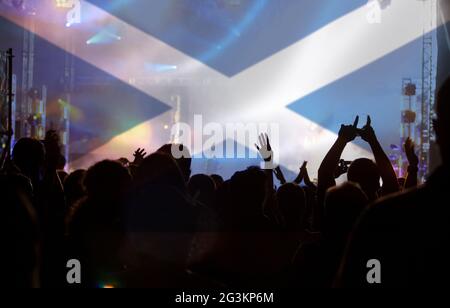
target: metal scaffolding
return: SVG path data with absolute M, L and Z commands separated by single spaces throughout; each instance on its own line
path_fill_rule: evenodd
M 14 106 L 15 102 L 14 99 L 15 93 L 14 87 L 15 85 L 13 73 L 13 58 L 14 58 L 12 49 L 10 49 L 5 53 L 0 53 L 0 64 L 1 68 L 0 81 L 0 116 L 1 120 L 0 133 L 0 138 L 2 136 L 0 166 L 0 170 L 4 169 L 6 162 L 10 157 L 14 132 Z
M 436 74 L 434 58 L 435 31 L 431 30 L 436 27 L 436 0 L 423 0 L 423 27 L 422 48 L 421 77 L 417 81 L 410 78 L 404 78 L 402 82 L 403 101 L 402 106 L 401 135 L 400 141 L 402 146 L 408 137 L 412 139 L 416 144 L 419 158 L 419 175 L 420 180 L 425 181 L 427 176 L 430 171 L 430 164 L 431 156 L 430 151 L 432 142 L 435 141 L 435 136 L 431 121 L 434 117 L 434 112 L 436 81 Z M 403 177 L 406 173 L 407 164 L 404 155 L 398 155 L 398 175 Z
M 33 112 L 32 103 L 32 97 L 29 95 L 33 88 L 34 80 L 34 60 L 35 52 L 34 54 L 35 40 L 34 28 L 35 26 L 34 19 L 30 15 L 26 22 L 29 23 L 30 31 L 23 29 L 23 39 L 22 62 L 21 98 L 18 116 L 18 120 L 19 124 L 17 128 L 18 137 L 31 137 L 31 127 L 29 120 Z
M 419 150 L 420 168 L 419 173 L 419 177 L 424 180 L 429 171 L 430 161 L 430 152 L 431 144 L 435 139 L 434 131 L 432 127 L 432 120 L 434 116 L 435 90 L 436 86 L 435 82 L 436 74 L 434 67 L 435 65 L 433 60 L 434 44 L 434 38 L 435 32 L 430 30 L 434 28 L 436 21 L 433 17 L 436 11 L 436 0 L 424 1 L 424 30 L 422 44 L 422 66 L 421 89 L 420 129 Z

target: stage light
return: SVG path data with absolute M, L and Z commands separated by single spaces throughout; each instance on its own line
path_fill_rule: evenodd
M 166 64 L 150 63 L 145 63 L 144 66 L 147 71 L 155 72 L 160 73 L 168 72 L 177 70 L 179 68 L 175 65 Z
M 87 45 L 96 44 L 109 44 L 117 41 L 121 41 L 122 37 L 116 34 L 116 30 L 114 29 L 103 29 L 88 40 L 86 42 Z

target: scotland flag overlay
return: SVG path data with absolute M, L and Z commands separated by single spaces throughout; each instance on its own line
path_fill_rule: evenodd
M 299 1 L 285 0 L 98 0 L 80 1 L 79 17 L 70 15 L 71 5 L 58 7 L 50 1 L 33 1 L 21 11 L 0 3 L 0 32 L 15 46 L 16 54 L 21 55 L 23 30 L 36 35 L 36 57 L 48 57 L 44 67 L 35 66 L 36 86 L 46 85 L 48 91 L 49 113 L 65 101 L 70 91 L 70 138 L 71 168 L 84 167 L 112 155 L 131 158 L 130 148 L 145 147 L 149 152 L 171 140 L 170 128 L 177 122 L 184 122 L 194 127 L 194 115 L 202 115 L 204 123 L 216 123 L 224 126 L 229 123 L 274 123 L 279 126 L 278 151 L 280 164 L 295 174 L 304 160 L 309 161 L 310 169 L 316 171 L 323 156 L 332 143 L 341 124 L 351 123 L 356 115 L 371 115 L 374 126 L 385 149 L 400 142 L 400 126 L 403 77 L 418 80 L 422 77 L 422 34 L 433 32 L 448 20 L 435 20 L 425 1 L 401 0 L 303 0 Z M 253 158 L 209 160 L 203 158 L 201 144 L 191 148 L 197 159 L 194 163 L 194 172 L 220 173 L 227 177 L 242 166 L 259 162 Z M 360 156 L 371 157 L 371 153 L 362 144 L 354 143 L 344 155 L 348 161 Z M 70 57 L 73 79 L 67 82 L 67 62 Z M 21 80 L 21 62 L 17 56 L 17 78 Z M 252 144 L 236 144 L 252 151 Z M 30 18 L 28 8 L 34 12 Z
M 235 1 L 162 0 L 142 1 L 136 0 L 126 1 L 88 0 L 93 4 L 116 16 L 131 25 L 165 42 L 230 77 L 300 40 L 338 18 L 366 4 L 366 0 L 353 0 L 341 1 L 337 0 L 301 1 L 284 0 L 274 1 L 267 0 Z

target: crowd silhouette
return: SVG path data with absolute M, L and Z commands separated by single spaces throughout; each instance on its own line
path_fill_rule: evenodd
M 73 288 L 126 287 L 232 287 L 314 287 L 406 287 L 447 284 L 450 268 L 446 263 L 450 256 L 446 247 L 450 240 L 448 194 L 446 190 L 450 185 L 450 79 L 437 94 L 437 118 L 434 125 L 443 160 L 442 166 L 424 183 L 418 183 L 419 160 L 411 140 L 406 141 L 404 148 L 409 164 L 407 178 L 398 179 L 389 159 L 381 147 L 369 116 L 361 129 L 358 116 L 351 125 L 342 125 L 337 138 L 318 169 L 318 183 L 311 182 L 306 161 L 300 168 L 298 176 L 290 183 L 279 168 L 267 169 L 253 166 L 235 173 L 229 180 L 217 175 L 191 174 L 191 160 L 188 150 L 182 144 L 167 144 L 148 156 L 144 149 L 135 150 L 133 163 L 125 159 L 100 161 L 86 170 L 78 170 L 66 175 L 57 132 L 49 131 L 43 141 L 26 138 L 20 139 L 14 146 L 12 157 L 0 175 L 0 199 L 6 228 L 3 233 L 3 253 L 6 257 L 4 280 L 14 287 Z M 363 158 L 350 162 L 341 159 L 345 146 L 357 138 L 364 140 L 372 150 L 375 160 Z M 67 280 L 67 260 L 80 260 L 82 279 L 80 284 L 69 284 Z M 262 135 L 257 146 L 263 160 L 270 162 L 276 149 L 272 149 L 268 135 Z M 381 266 L 381 284 L 368 281 L 369 260 L 378 260 Z M 349 182 L 336 186 L 336 178 L 346 173 Z M 174 148 L 186 155 L 175 159 L 172 155 Z

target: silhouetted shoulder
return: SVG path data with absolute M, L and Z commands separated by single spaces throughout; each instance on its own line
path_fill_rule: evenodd
M 387 197 L 378 201 L 369 207 L 362 216 L 354 229 L 338 279 L 338 286 L 349 287 L 372 287 L 376 286 L 391 287 L 400 287 L 433 284 L 437 284 L 445 280 L 450 271 L 446 265 L 449 255 L 447 247 L 450 224 L 450 210 L 448 206 L 447 179 L 446 173 L 438 170 L 425 185 L 417 188 Z M 367 264 L 368 260 L 380 260 L 382 267 L 382 285 L 369 285 L 366 280 L 367 270 Z
M 427 207 L 430 200 L 431 195 L 428 187 L 422 185 L 421 187 L 412 189 L 385 197 L 380 199 L 376 202 L 368 207 L 364 213 L 360 222 L 361 223 L 369 224 L 373 227 L 377 226 L 380 228 L 384 227 L 386 228 L 404 224 L 411 220 L 417 219 L 421 219 L 421 216 L 425 207 Z

